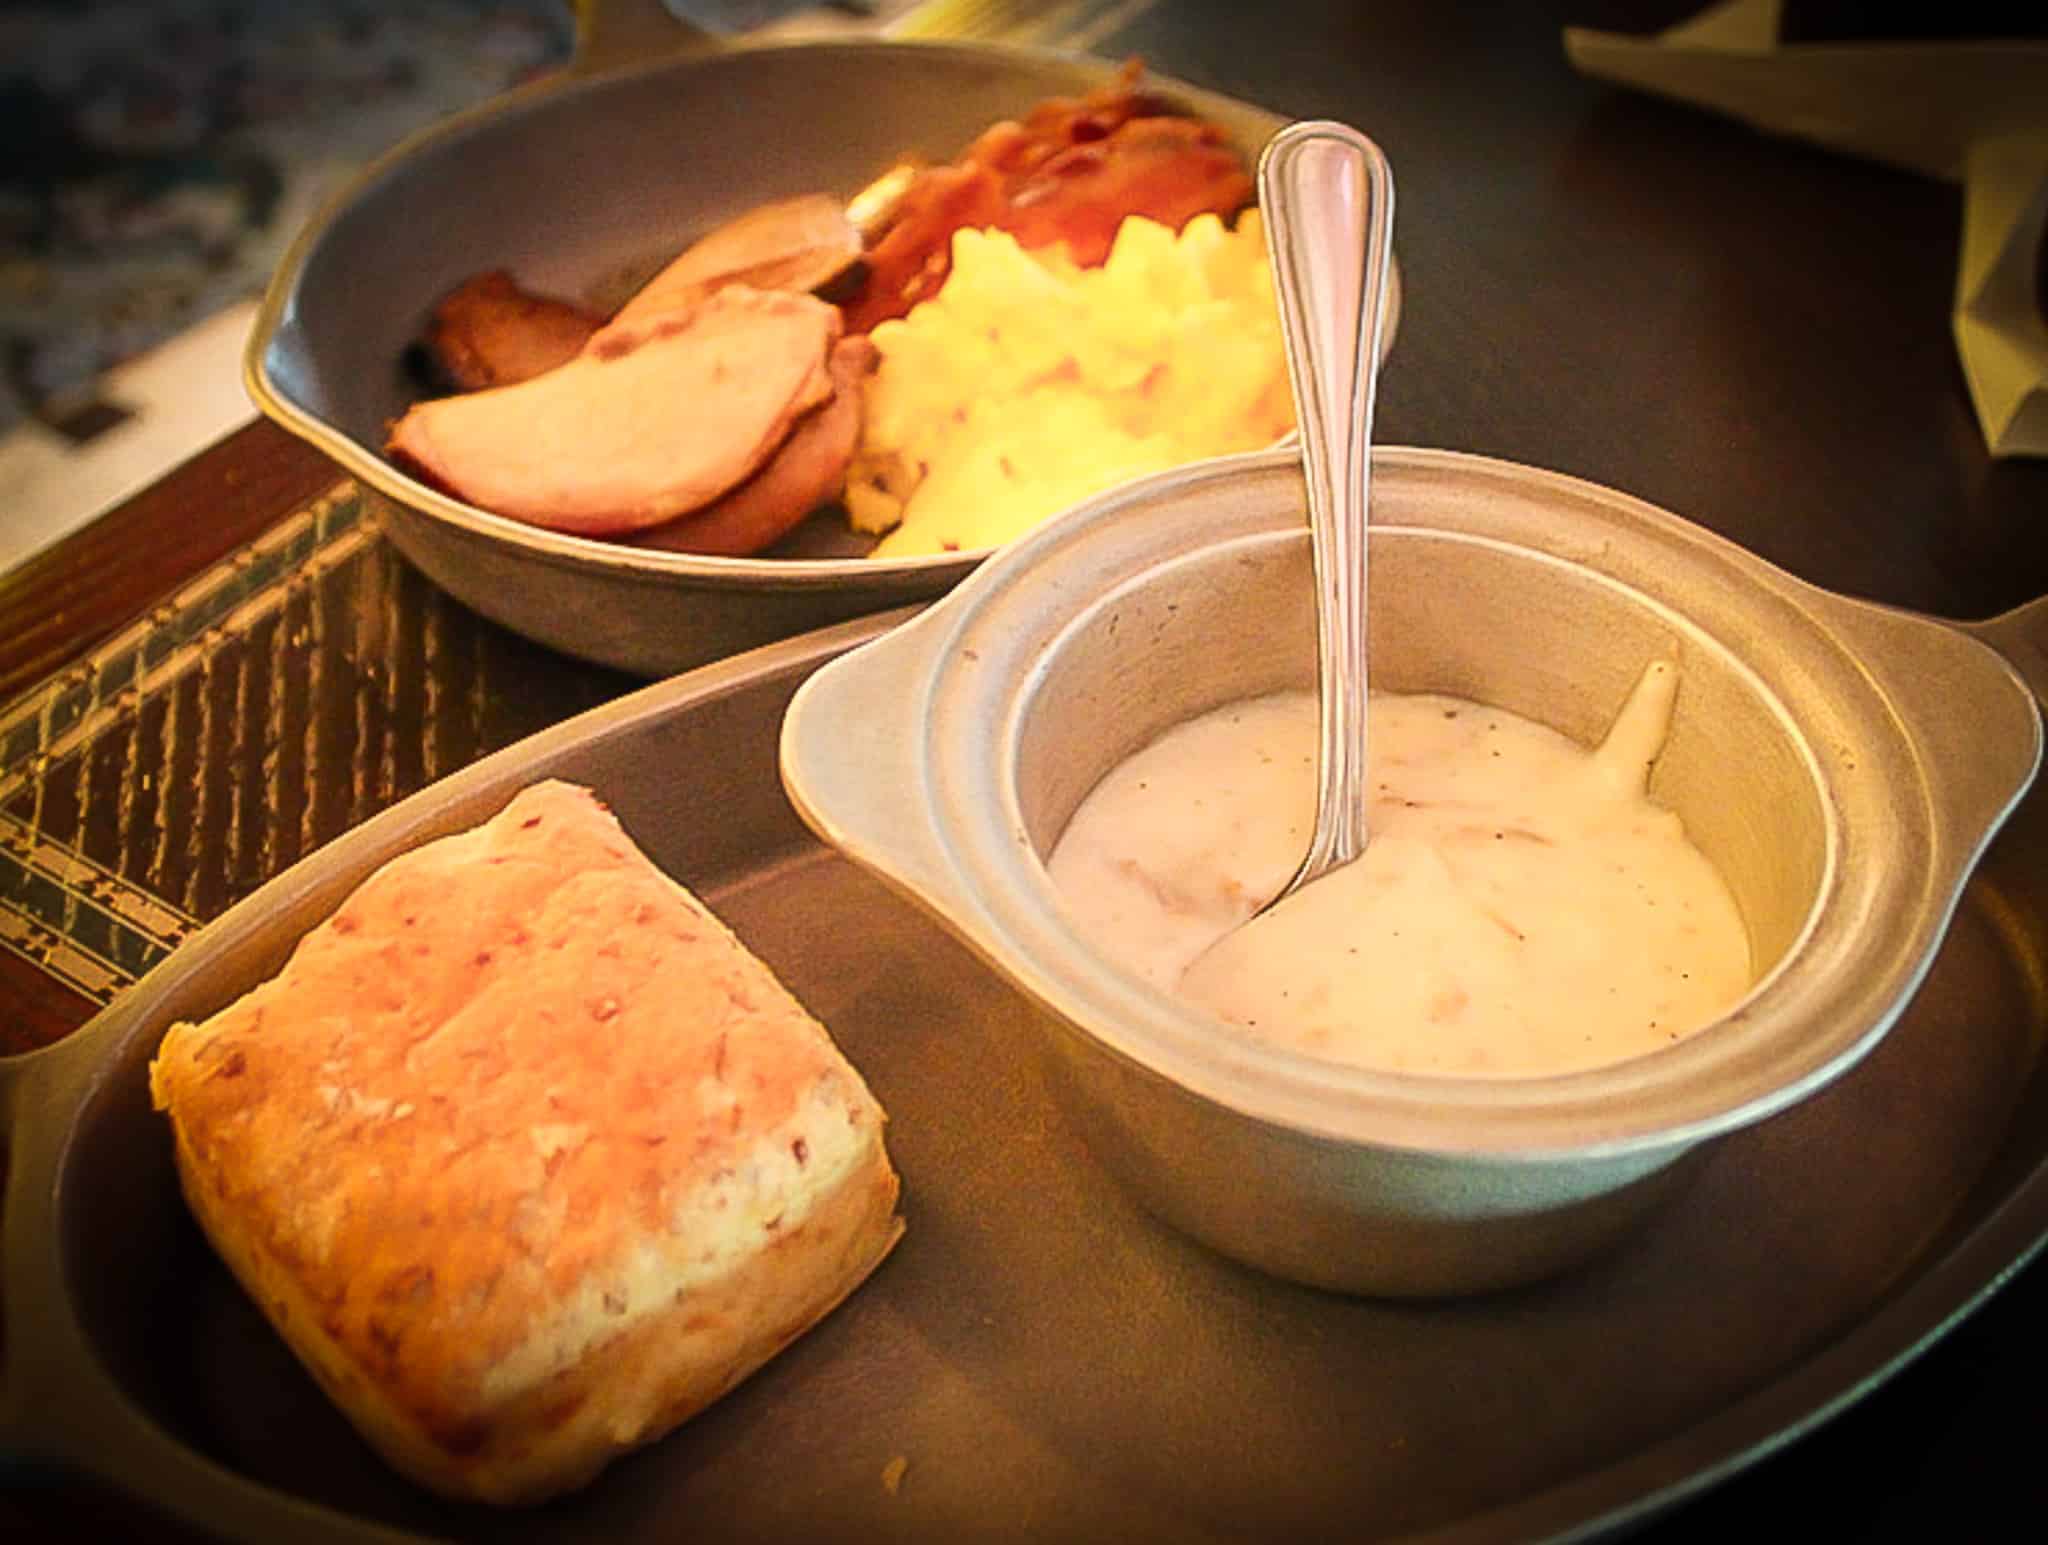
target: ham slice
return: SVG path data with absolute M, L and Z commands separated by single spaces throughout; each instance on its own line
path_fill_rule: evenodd
M 459 391 L 471 391 L 518 383 L 557 367 L 580 352 L 605 319 L 571 303 L 525 291 L 504 270 L 493 270 L 465 281 L 438 302 L 422 338 L 422 347 L 438 380 Z
M 387 447 L 392 456 L 437 486 L 481 508 L 554 530 L 587 535 L 615 535 L 655 526 L 708 504 L 748 478 L 774 454 L 798 419 L 833 394 L 827 354 L 842 330 L 838 309 L 811 297 L 732 285 L 685 307 L 609 324 L 566 364 L 519 384 L 414 404 L 394 425 Z
M 834 278 L 861 256 L 862 239 L 837 198 L 817 193 L 780 200 L 755 209 L 709 233 L 668 264 L 620 309 L 613 321 L 633 320 L 695 301 L 732 283 L 763 290 L 812 291 Z
M 628 537 L 636 545 L 673 551 L 728 556 L 750 556 L 778 540 L 816 508 L 841 494 L 863 422 L 862 384 L 879 357 L 874 345 L 865 337 L 847 337 L 834 346 L 828 365 L 835 389 L 831 399 L 799 421 L 781 447 L 758 472 L 704 509 Z

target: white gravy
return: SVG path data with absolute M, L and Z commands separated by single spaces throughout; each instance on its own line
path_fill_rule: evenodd
M 1685 836 L 1679 818 L 1646 797 L 1647 774 L 1669 727 L 1677 672 L 1653 663 L 1596 751 L 1505 711 L 1441 695 L 1373 695 L 1368 725 L 1369 840 L 1366 853 L 1247 922 L 1297 866 L 1313 821 L 1317 711 L 1312 692 L 1243 700 L 1176 727 L 1111 771 L 1080 806 L 1049 860 L 1051 874 L 1082 933 L 1158 986 L 1204 1004 L 1252 1037 L 1320 1058 L 1378 1069 L 1483 1076 L 1535 1076 L 1609 1063 L 1662 1047 L 1717 1017 L 1743 996 L 1753 978 L 1746 932 L 1725 882 Z

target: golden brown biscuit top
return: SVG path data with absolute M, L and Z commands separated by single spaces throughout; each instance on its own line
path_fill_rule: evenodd
M 200 1026 L 175 1026 L 160 1053 L 157 1084 L 198 1165 L 312 1297 L 329 1333 L 431 1408 L 437 1390 L 474 1389 L 496 1360 L 571 1296 L 617 1278 L 624 1294 L 636 1252 L 680 1248 L 674 1234 L 685 1211 L 746 1212 L 760 1190 L 760 1145 L 776 1138 L 802 1170 L 809 1145 L 882 1119 L 870 1096 L 802 1006 L 704 908 L 659 872 L 588 793 L 557 782 L 527 789 L 486 825 L 392 860 L 304 939 L 282 973 Z M 838 1132 L 787 1133 L 785 1125 L 816 1097 L 827 1095 Z

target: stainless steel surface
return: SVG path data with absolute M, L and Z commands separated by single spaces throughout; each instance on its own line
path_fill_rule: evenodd
M 1871 1051 L 1922 981 L 1973 863 L 2038 769 L 2042 733 L 2034 697 L 2001 656 L 1956 628 L 1818 591 L 1704 530 L 1619 493 L 1533 469 L 1445 452 L 1396 450 L 1376 457 L 1369 646 L 1380 686 L 1488 701 L 1593 743 L 1647 659 L 1674 658 L 1683 678 L 1672 729 L 1650 785 L 1732 886 L 1762 979 L 1731 1014 L 1659 1053 L 1578 1074 L 1524 1081 L 1406 1077 L 1330 1065 L 1230 1038 L 1198 1011 L 1147 988 L 1069 924 L 1041 861 L 1079 801 L 1105 771 L 1166 727 L 1224 701 L 1309 680 L 1313 614 L 1299 462 L 1283 453 L 1205 464 L 1106 497 L 1003 552 L 942 604 L 808 681 L 785 723 L 782 766 L 796 806 L 821 835 L 918 898 L 1043 1007 L 1075 1118 L 1146 1205 L 1220 1250 L 1288 1278 L 1397 1295 L 1468 1291 L 1554 1272 L 1639 1220 L 1689 1150 L 1811 1096 Z
M 1979 1300 L 2048 1234 L 2048 1016 L 2037 967 L 2048 938 L 2048 803 L 2030 798 L 1968 891 L 1925 988 L 1880 1048 L 1831 1089 L 1703 1154 L 1645 1229 L 1552 1283 L 1451 1304 L 1412 1305 L 1318 1293 L 1236 1267 L 1134 1208 L 1062 1102 L 1035 1009 L 916 908 L 810 839 L 777 786 L 776 735 L 793 689 L 821 663 L 899 622 L 885 615 L 643 690 L 450 775 L 329 844 L 188 942 L 96 1022 L 47 1053 L 0 1061 L 0 1125 L 7 1147 L 0 1436 L 17 1482 L 33 1485 L 32 1459 L 80 1467 L 224 1539 L 260 1542 L 674 1540 L 680 1519 L 704 1542 L 1430 1539 L 1437 1545 L 1588 1537 L 1616 1532 L 1776 1448 L 1824 1413 L 1863 1396 Z M 527 781 L 572 777 L 598 788 L 657 862 L 698 889 L 832 1029 L 888 1108 L 910 1231 L 886 1266 L 833 1317 L 708 1412 L 558 1506 L 505 1514 L 443 1505 L 400 1482 L 347 1428 L 207 1249 L 178 1198 L 161 1118 L 149 1109 L 146 1066 L 165 1027 L 253 985 L 370 869 L 404 847 L 479 819 Z M 1299 611 L 1296 672 L 1308 668 L 1308 617 Z
M 1393 230 L 1393 180 L 1384 155 L 1370 139 L 1345 125 L 1313 120 L 1291 126 L 1271 141 L 1259 160 L 1258 183 L 1302 445 L 1318 619 L 1319 763 L 1314 827 L 1304 860 L 1273 901 L 1363 852 L 1367 843 L 1367 564 L 1372 424 Z
M 850 195 L 906 153 L 948 159 L 990 122 L 1052 95 L 1074 95 L 1108 81 L 1112 65 L 1082 56 L 1011 46 L 870 42 L 727 47 L 533 85 L 428 131 L 390 153 L 308 225 L 280 265 L 251 335 L 244 378 L 261 410 L 333 457 L 365 490 L 391 540 L 436 582 L 481 613 L 565 653 L 646 676 L 664 674 L 817 626 L 940 594 L 975 566 L 979 552 L 872 560 L 838 515 L 824 513 L 760 558 L 718 558 L 647 550 L 546 531 L 491 514 L 431 489 L 395 468 L 381 452 L 387 427 L 416 392 L 402 364 L 435 300 L 466 276 L 503 266 L 534 289 L 613 305 L 693 237 L 765 200 L 820 189 Z M 1221 124 L 1249 160 L 1283 123 L 1268 111 L 1158 77 L 1154 82 L 1178 103 Z

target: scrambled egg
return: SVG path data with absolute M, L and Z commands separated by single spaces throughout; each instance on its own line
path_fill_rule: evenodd
M 1202 458 L 1269 445 L 1294 428 L 1293 408 L 1262 226 L 1254 209 L 1231 231 L 1214 215 L 1197 216 L 1178 233 L 1143 217 L 1126 218 L 1104 266 L 1080 269 L 1058 248 L 1026 252 L 1005 232 L 964 229 L 954 236 L 952 269 L 938 295 L 871 333 L 881 360 L 867 387 L 864 426 L 844 497 L 856 529 L 888 533 L 874 552 L 879 557 L 989 548 L 1007 542 L 1057 512 L 1126 479 Z

